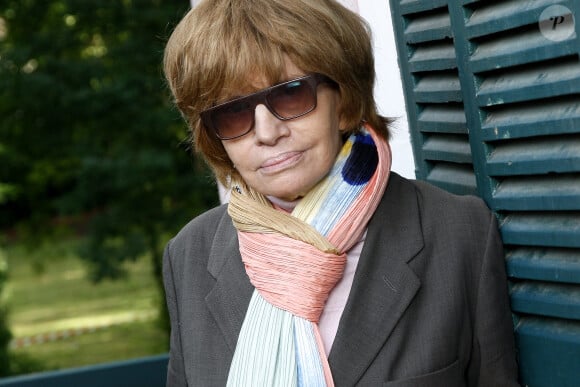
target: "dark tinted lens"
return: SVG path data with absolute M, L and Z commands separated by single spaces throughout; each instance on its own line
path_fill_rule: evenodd
M 267 100 L 271 108 L 281 117 L 287 119 L 302 115 L 313 109 L 316 104 L 316 91 L 312 85 L 305 80 L 295 80 L 272 89 L 268 95 Z
M 264 104 L 278 119 L 285 120 L 294 119 L 315 110 L 317 97 L 316 92 L 317 85 L 322 82 L 331 82 L 331 80 L 321 75 L 315 74 L 292 80 L 222 104 L 201 112 L 201 118 L 205 126 L 214 130 L 218 137 L 224 140 L 239 137 L 251 131 L 254 124 L 255 107 L 259 104 Z
M 222 106 L 211 113 L 213 126 L 217 132 L 218 136 L 225 139 L 240 136 L 250 130 L 253 124 L 254 107 L 244 101 L 240 101 Z

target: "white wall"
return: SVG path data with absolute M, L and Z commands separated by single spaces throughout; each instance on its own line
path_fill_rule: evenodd
M 393 156 L 392 170 L 406 177 L 415 178 L 415 168 L 410 140 L 401 79 L 397 59 L 394 34 L 391 21 L 389 0 L 358 0 L 357 8 L 359 12 L 369 23 L 373 32 L 373 41 L 375 52 L 377 79 L 375 90 L 375 96 L 381 112 L 385 116 L 398 118 L 392 129 L 391 145 Z M 344 0 L 343 3 L 352 3 L 357 0 Z

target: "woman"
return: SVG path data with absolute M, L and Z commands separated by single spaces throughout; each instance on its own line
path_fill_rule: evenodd
M 230 204 L 213 209 L 193 220 L 167 245 L 164 261 L 164 277 L 172 330 L 167 386 L 264 386 L 277 385 L 332 386 L 512 386 L 518 384 L 513 337 L 501 243 L 493 216 L 478 198 L 454 196 L 426 184 L 406 180 L 390 171 L 391 158 L 388 143 L 388 121 L 378 114 L 373 97 L 374 63 L 369 32 L 360 18 L 332 0 L 206 0 L 189 12 L 175 29 L 167 45 L 164 61 L 165 73 L 177 105 L 191 129 L 193 143 L 223 184 L 231 188 Z

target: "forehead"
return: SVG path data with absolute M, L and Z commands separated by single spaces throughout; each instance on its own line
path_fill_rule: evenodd
M 285 54 L 281 65 L 264 66 L 260 68 L 256 67 L 246 70 L 243 75 L 231 77 L 224 80 L 224 85 L 218 97 L 218 103 L 227 100 L 256 92 L 282 82 L 303 76 L 306 72 L 297 67 Z

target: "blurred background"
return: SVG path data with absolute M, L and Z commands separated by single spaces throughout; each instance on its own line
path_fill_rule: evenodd
M 168 332 L 160 274 L 162 251 L 167 240 L 192 217 L 218 203 L 217 188 L 204 164 L 192 156 L 186 142 L 186 127 L 172 103 L 161 72 L 163 48 L 169 33 L 190 6 L 186 0 L 128 0 L 104 2 L 93 0 L 2 0 L 0 7 L 0 376 L 67 368 L 166 353 Z

